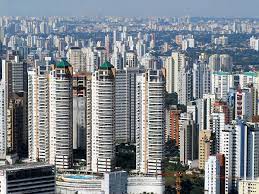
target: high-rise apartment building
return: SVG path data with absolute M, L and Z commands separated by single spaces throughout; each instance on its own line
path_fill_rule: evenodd
M 210 130 L 215 134 L 215 142 L 216 140 L 215 145 L 216 145 L 215 150 L 216 148 L 216 153 L 220 153 L 220 139 L 221 133 L 225 128 L 225 114 L 221 112 L 217 113 L 213 113 L 211 114 L 211 118 L 210 122 L 211 122 L 210 126 Z
M 175 141 L 176 146 L 179 146 L 180 141 L 179 134 L 179 122 L 180 118 L 181 110 L 177 109 L 177 107 L 172 106 L 168 108 L 167 111 L 166 131 L 166 140 L 170 140 Z
M 83 61 L 83 57 L 82 53 L 81 48 L 77 47 L 72 47 L 68 50 L 67 57 L 68 61 L 73 67 L 73 69 L 75 72 L 84 71 L 86 70 L 86 66 L 84 66 Z
M 205 175 L 204 192 L 206 194 L 220 194 L 220 166 L 219 161 L 217 158 L 217 156 L 209 156 L 209 157 L 205 164 Z
M 116 142 L 119 143 L 126 143 L 135 142 L 136 117 L 136 113 L 135 109 L 136 105 L 136 78 L 139 71 L 138 69 L 130 68 L 126 68 L 124 69 L 120 69 L 116 70 L 115 79 L 115 102 L 116 100 L 115 107 L 115 118 L 116 138 Z
M 198 138 L 199 134 L 197 126 L 196 126 L 194 121 L 192 118 L 192 114 L 188 113 L 182 113 L 180 119 L 179 123 L 180 139 L 180 162 L 185 165 L 187 165 L 189 161 L 192 161 L 198 159 Z
M 175 74 L 178 72 L 175 72 L 176 68 L 175 67 L 173 58 L 170 56 L 165 59 L 165 62 L 164 67 L 166 71 L 166 91 L 169 93 L 177 92 L 175 90 L 175 85 L 177 85 L 173 82 L 175 82 Z
M 216 94 L 216 96 L 218 99 L 227 100 L 228 94 L 228 93 L 233 86 L 233 75 L 227 72 L 214 72 L 212 75 L 211 93 L 214 94 Z
M 233 162 L 232 158 L 233 150 L 233 128 L 231 125 L 226 125 L 224 130 L 220 132 L 220 153 L 223 154 L 224 154 L 225 160 L 225 194 L 227 194 L 231 192 L 232 188 L 233 177 L 232 170 Z
M 238 183 L 238 193 L 241 194 L 250 194 L 257 193 L 259 190 L 259 180 L 258 178 L 256 179 L 240 180 Z
M 181 86 L 180 85 L 180 81 L 181 83 L 183 78 L 181 77 L 181 73 L 180 73 L 183 68 L 185 67 L 186 63 L 186 57 L 185 55 L 178 52 L 173 52 L 172 54 L 173 62 L 174 74 L 173 78 L 174 76 L 173 85 L 174 85 L 173 88 L 173 92 L 175 92 L 179 94 L 179 91 Z
M 138 65 L 137 55 L 134 51 L 130 51 L 126 53 L 126 58 L 124 67 L 127 68 L 136 68 Z
M 196 99 L 202 98 L 204 94 L 210 94 L 211 92 L 211 71 L 208 66 L 207 62 L 202 60 L 195 63 L 193 65 L 193 98 Z
M 91 165 L 91 170 L 94 172 L 107 172 L 112 171 L 114 167 L 115 151 L 115 70 L 111 64 L 107 61 L 101 65 L 98 70 L 93 73 L 92 78 L 92 139 Z
M 66 61 L 62 59 L 59 63 L 51 65 L 50 69 L 45 66 L 38 66 L 30 70 L 28 74 L 28 113 L 29 147 L 29 159 L 32 161 L 45 161 L 56 165 L 57 168 L 69 168 L 72 166 L 73 158 L 73 140 L 72 136 L 73 128 L 73 77 L 72 66 Z
M 212 137 L 212 132 L 209 130 L 203 130 L 199 132 L 199 167 L 200 169 L 204 169 L 205 167 L 205 162 L 208 160 L 209 156 L 213 155 L 214 152 L 213 145 L 214 147 L 213 142 L 214 144 Z
M 48 73 L 48 68 L 43 66 L 39 66 L 28 70 L 28 142 L 29 156 L 29 160 L 34 162 L 39 161 L 49 162 L 49 145 L 50 147 L 49 140 L 49 92 Z
M 251 89 L 245 88 L 247 89 L 238 89 L 235 93 L 235 117 L 236 119 L 238 118 L 245 119 L 249 119 L 251 120 L 253 113 L 253 99 L 252 94 L 250 90 Z
M 49 139 L 50 147 L 49 145 L 50 161 L 51 164 L 55 164 L 57 168 L 71 168 L 73 161 L 73 124 L 73 73 L 72 67 L 66 60 L 61 60 L 58 64 L 51 66 L 50 72 L 48 76 L 49 82 Z
M 73 76 L 73 149 L 83 150 L 86 151 L 87 156 L 89 151 L 89 146 L 91 146 L 91 98 L 92 100 L 91 91 L 91 74 L 89 73 L 85 73 L 81 72 L 83 73 L 75 73 Z
M 2 141 L 1 150 L 4 151 L 0 154 L 2 155 L 1 159 L 6 160 L 5 156 L 8 155 L 18 154 L 18 156 L 23 157 L 27 157 L 27 143 L 28 139 L 27 130 L 27 113 L 26 115 L 27 107 L 27 64 L 20 61 L 18 56 L 14 55 L 14 53 L 8 53 L 7 60 L 2 60 L 1 93 L 1 99 L 2 103 L 1 108 L 1 127 Z
M 162 161 L 164 156 L 165 128 L 165 82 L 164 73 L 160 70 L 147 70 L 146 72 L 137 76 L 136 108 L 136 165 L 137 171 L 147 174 L 154 174 L 162 172 Z

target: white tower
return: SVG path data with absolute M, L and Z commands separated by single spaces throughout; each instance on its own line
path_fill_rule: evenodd
M 220 165 L 218 160 L 216 156 L 209 156 L 209 158 L 207 162 L 205 164 L 205 175 L 204 192 L 206 194 L 220 194 Z
M 145 73 L 138 75 L 137 80 L 136 110 L 136 117 L 138 118 L 136 124 L 136 167 L 139 172 L 150 174 L 161 173 L 162 169 L 163 149 L 164 145 L 165 125 L 165 81 L 164 76 L 161 70 L 147 70 Z
M 72 77 L 73 73 L 71 65 L 67 61 L 63 60 L 59 64 L 51 66 L 49 77 L 49 94 L 50 98 L 49 109 L 49 118 L 50 152 L 50 164 L 56 164 L 56 168 L 69 168 L 72 166 L 73 158 L 72 156 L 73 152 L 73 139 L 72 135 L 73 129 L 73 85 L 73 79 Z
M 115 147 L 115 74 L 115 70 L 111 64 L 107 61 L 101 65 L 97 71 L 93 73 L 92 80 L 92 157 L 91 170 L 94 172 L 100 172 L 102 173 L 112 171 L 114 167 Z

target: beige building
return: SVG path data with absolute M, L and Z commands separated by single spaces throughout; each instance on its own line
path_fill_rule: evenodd
M 199 136 L 199 167 L 200 169 L 204 169 L 205 167 L 205 163 L 208 159 L 211 154 L 212 144 L 211 135 L 211 131 L 207 130 L 201 130 Z
M 238 188 L 238 193 L 241 194 L 258 194 L 259 192 L 259 178 L 255 179 L 257 180 L 243 180 L 239 181 Z

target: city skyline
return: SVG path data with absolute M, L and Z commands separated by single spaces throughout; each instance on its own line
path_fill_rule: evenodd
M 106 1 L 104 0 L 99 0 L 98 2 L 77 0 L 72 1 L 66 0 L 57 0 L 53 1 L 47 0 L 41 2 L 37 0 L 27 0 L 23 1 L 13 0 L 10 1 L 6 0 L 1 0 L 0 5 L 0 15 L 17 16 L 178 16 L 189 15 L 193 17 L 197 16 L 216 17 L 258 17 L 259 15 L 256 8 L 259 6 L 259 2 L 255 0 L 249 0 L 249 2 L 238 0 L 237 1 L 231 0 L 226 1 L 222 0 L 215 1 L 209 0 L 197 0 L 199 1 L 185 0 L 180 1 L 174 0 L 163 0 L 162 2 L 153 0 L 145 0 L 139 1 L 135 0 L 124 2 L 117 0 Z

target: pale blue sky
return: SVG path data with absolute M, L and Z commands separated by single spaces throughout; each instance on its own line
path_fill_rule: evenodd
M 0 15 L 21 15 L 36 16 L 51 15 L 78 16 L 89 15 L 94 16 L 98 15 L 127 16 L 181 16 L 185 15 L 196 16 L 225 16 L 248 17 L 255 17 L 259 16 L 259 0 L 0 0 Z

